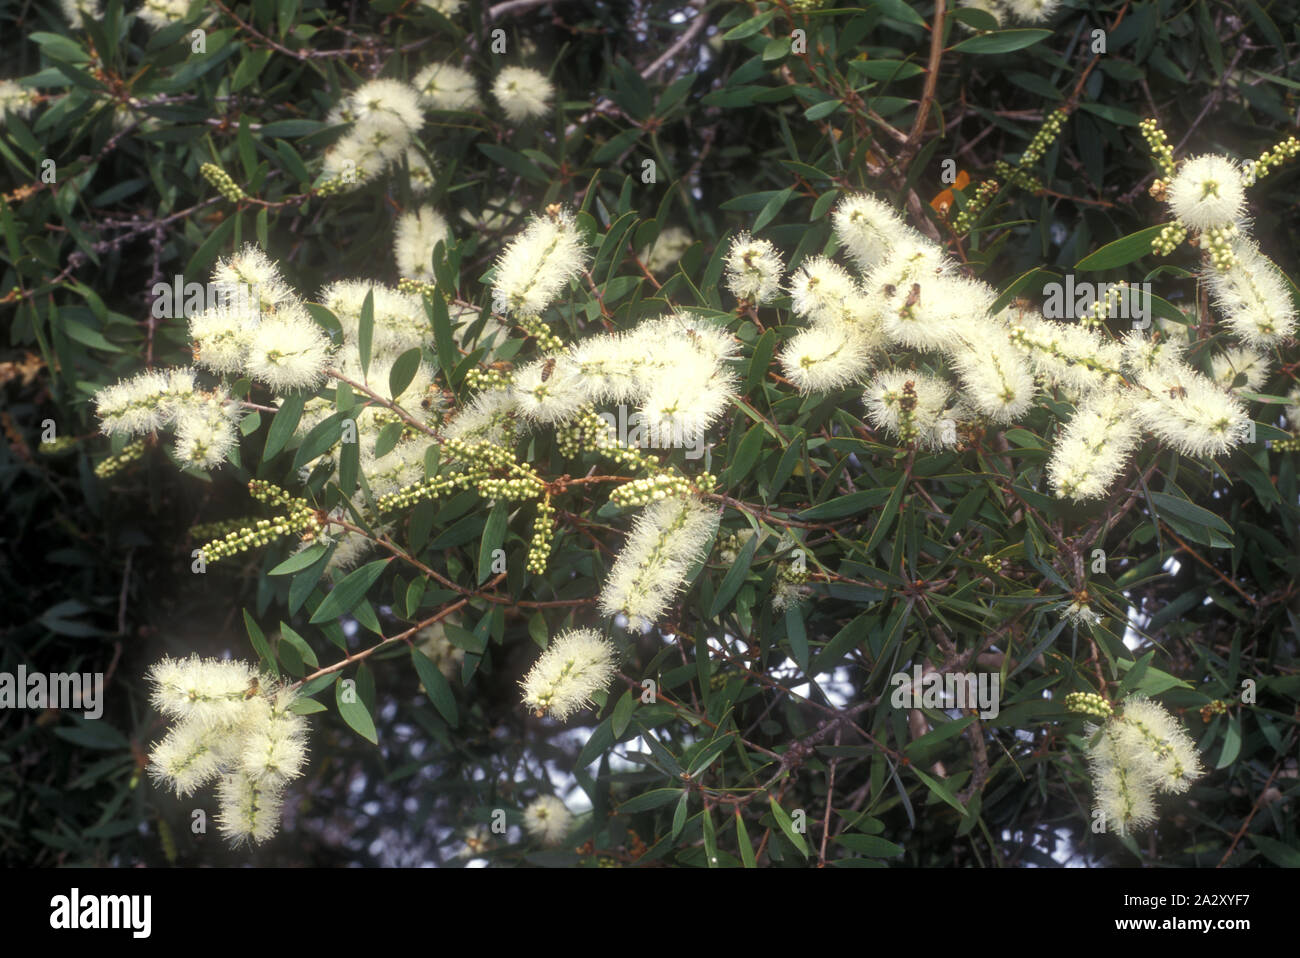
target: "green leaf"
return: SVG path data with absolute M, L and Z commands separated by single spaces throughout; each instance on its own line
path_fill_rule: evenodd
M 955 809 L 965 817 L 967 810 L 957 799 L 946 784 L 937 781 L 916 766 L 911 766 L 912 771 L 916 774 L 931 792 Z
M 369 710 L 366 706 L 356 685 L 356 680 L 348 680 L 351 688 L 345 687 L 345 679 L 340 675 L 335 683 L 337 709 L 347 725 L 372 744 L 378 745 L 377 732 Z M 352 700 L 345 702 L 345 697 Z
M 629 723 L 633 714 L 639 703 L 638 697 L 634 695 L 632 690 L 628 689 L 622 695 L 614 708 L 611 725 L 615 739 L 621 738 Z
M 1096 271 L 1113 269 L 1133 262 L 1151 253 L 1151 244 L 1164 228 L 1166 224 L 1159 224 L 1139 231 L 1107 244 L 1086 257 L 1075 266 L 1075 270 Z
M 657 788 L 633 797 L 619 804 L 617 810 L 620 815 L 633 814 L 661 807 L 681 798 L 683 794 L 683 789 L 677 788 Z
M 775 798 L 776 797 L 769 794 L 769 801 L 773 815 L 782 831 L 785 835 L 806 860 L 809 854 L 809 849 L 804 837 L 794 829 L 792 820 Z
M 414 666 L 429 698 L 439 713 L 450 726 L 456 727 L 458 720 L 458 710 L 454 695 L 448 681 L 435 664 L 416 647 L 412 645 L 410 652 Z
M 720 584 L 709 613 L 708 619 L 716 619 L 722 610 L 726 608 L 741 587 L 749 571 L 758 543 L 759 536 L 756 534 L 750 537 Z
M 390 560 L 382 559 L 371 562 L 349 574 L 331 590 L 309 620 L 312 625 L 330 621 L 346 614 L 358 605 L 370 587 L 382 573 Z
M 314 563 L 326 553 L 328 547 L 321 543 L 314 543 L 305 549 L 289 557 L 269 571 L 268 575 L 275 576 L 292 574 L 308 567 Z
M 368 289 L 360 311 L 358 327 L 358 350 L 363 373 L 363 377 L 367 376 L 371 358 L 374 322 L 374 300 L 373 289 Z
M 268 461 L 278 454 L 285 446 L 293 435 L 300 421 L 306 397 L 300 393 L 294 393 L 285 398 L 273 418 L 268 433 L 262 461 Z
M 952 52 L 958 52 L 970 54 L 1001 54 L 1026 48 L 1052 35 L 1052 31 L 1044 29 L 1010 29 L 975 36 L 961 41 L 951 48 Z
M 1231 526 L 1218 515 L 1188 501 L 1166 493 L 1150 492 L 1149 495 L 1152 503 L 1162 517 L 1171 515 L 1190 523 L 1217 531 L 1228 537 L 1234 537 L 1235 533 Z
M 741 856 L 742 862 L 745 868 L 756 868 L 757 864 L 754 850 L 745 824 L 740 809 L 736 808 L 734 812 L 737 834 L 737 841 Z
M 282 642 L 288 643 L 296 650 L 303 662 L 315 668 L 320 667 L 316 654 L 306 640 L 281 620 L 280 629 Z
M 492 507 L 483 530 L 478 557 L 478 571 L 477 584 L 482 585 L 492 574 L 492 565 L 493 553 L 501 546 L 506 532 L 508 515 L 508 503 L 502 500 Z
M 871 507 L 880 505 L 890 498 L 893 491 L 888 486 L 859 491 L 835 498 L 800 512 L 797 517 L 803 521 L 810 521 L 839 518 L 860 513 Z
M 390 398 L 396 402 L 413 380 L 422 360 L 422 351 L 417 347 L 403 353 L 394 361 L 389 374 L 389 384 Z
M 835 841 L 845 847 L 857 853 L 880 858 L 893 858 L 901 856 L 904 852 L 904 847 L 876 836 L 854 833 L 848 833 L 836 836 Z
M 760 32 L 772 21 L 778 11 L 773 9 L 753 18 L 746 20 L 726 32 L 722 37 L 722 41 L 732 41 L 744 39 Z
M 245 610 L 241 610 L 251 643 L 259 658 L 269 671 L 278 676 L 279 670 L 271 649 L 260 627 L 250 614 Z

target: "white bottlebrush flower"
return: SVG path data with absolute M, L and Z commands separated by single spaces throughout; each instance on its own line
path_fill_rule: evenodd
M 219 832 L 236 846 L 246 843 L 260 844 L 274 835 L 279 823 L 282 801 L 282 790 L 276 786 L 260 784 L 241 772 L 222 776 L 217 791 L 219 806 L 217 820 Z
M 946 414 L 952 389 L 944 380 L 926 373 L 894 369 L 878 374 L 868 386 L 863 397 L 869 419 L 874 427 L 883 429 L 906 442 L 914 441 L 925 448 L 936 449 L 956 443 L 955 420 Z
M 513 240 L 496 263 L 493 296 L 493 311 L 521 316 L 538 315 L 555 301 L 571 280 L 580 275 L 587 263 L 588 248 L 579 231 L 572 213 L 563 210 L 551 215 L 534 217 L 519 236 Z
M 1187 366 L 1170 364 L 1140 378 L 1139 382 L 1144 391 L 1135 406 L 1138 422 L 1161 441 L 1184 455 L 1195 457 L 1219 456 L 1244 441 L 1249 434 L 1251 420 L 1240 402 L 1208 378 Z
M 1195 744 L 1180 722 L 1159 704 L 1140 696 L 1130 696 L 1120 710 L 1101 725 L 1088 724 L 1084 730 L 1090 741 L 1088 757 L 1093 780 L 1095 806 L 1106 825 L 1121 835 L 1127 835 L 1155 821 L 1157 817 L 1154 798 L 1157 793 L 1180 794 L 1205 773 Z
M 1228 157 L 1210 154 L 1187 159 L 1178 169 L 1166 189 L 1166 199 L 1179 221 L 1192 228 L 1200 230 L 1230 225 L 1243 217 L 1245 206 L 1244 182 L 1239 165 Z
M 288 709 L 294 698 L 293 694 L 282 692 L 271 699 L 258 697 L 248 709 L 250 714 L 244 722 L 242 729 L 242 746 L 239 752 L 238 771 L 251 782 L 266 788 L 279 788 L 300 775 L 307 759 L 307 720 Z
M 463 6 L 464 0 L 419 0 L 421 6 L 435 11 L 441 14 L 445 17 L 450 17 L 460 11 Z
M 360 187 L 376 179 L 387 168 L 388 160 L 383 153 L 361 138 L 350 135 L 344 137 L 326 152 L 322 165 L 323 180 L 339 182 L 343 191 Z
M 672 370 L 675 360 L 666 350 L 669 344 L 697 353 L 707 358 L 711 363 L 718 364 L 737 358 L 739 354 L 739 346 L 736 339 L 724 326 L 687 311 L 683 311 L 662 317 L 643 321 L 631 333 L 632 339 L 626 343 L 628 349 L 642 351 L 663 369 Z
M 626 615 L 629 630 L 644 630 L 659 620 L 685 585 L 685 577 L 693 563 L 705 554 L 715 534 L 719 519 L 716 511 L 695 498 L 672 496 L 650 503 L 638 516 L 626 543 L 611 569 L 600 596 L 602 615 Z
M 424 461 L 428 446 L 427 442 L 412 440 L 399 443 L 380 458 L 373 455 L 373 442 L 363 442 L 360 454 L 360 468 L 375 497 L 393 493 L 425 478 Z
M 261 318 L 259 313 L 246 307 L 235 306 L 231 307 L 217 306 L 192 315 L 189 320 L 189 332 L 196 363 L 214 372 L 225 374 L 240 372 L 246 363 L 249 340 Z
M 1060 4 L 1060 0 L 1005 0 L 1007 6 L 1019 20 L 1030 23 L 1042 22 L 1050 18 L 1056 11 Z
M 878 306 L 883 336 L 891 343 L 915 350 L 949 350 L 960 341 L 978 339 L 978 323 L 987 316 L 996 296 L 986 284 L 960 277 L 940 275 L 921 280 L 888 285 L 882 290 L 884 297 Z
M 407 148 L 404 155 L 408 172 L 410 189 L 414 196 L 420 196 L 432 190 L 436 183 L 436 178 L 434 169 L 419 150 L 412 146 Z
M 366 82 L 344 98 L 336 108 L 335 118 L 360 124 L 380 122 L 386 128 L 385 120 L 391 118 L 412 134 L 418 131 L 425 121 L 420 106 L 420 97 L 415 88 L 395 79 L 375 79 Z
M 814 325 L 850 326 L 859 324 L 870 311 L 863 292 L 851 275 L 841 266 L 824 256 L 814 256 L 805 262 L 792 278 L 789 286 L 793 312 Z
M 212 272 L 212 286 L 224 298 L 224 304 L 232 308 L 272 311 L 294 300 L 294 292 L 282 278 L 279 268 L 260 247 L 247 243 L 241 250 L 218 261 Z
M 1021 316 L 1019 324 L 1012 329 L 1012 339 L 1027 355 L 1032 366 L 1048 385 L 1061 387 L 1081 396 L 1095 389 L 1110 388 L 1121 381 L 1124 356 L 1123 347 L 1097 331 L 1078 324 L 1053 321 L 1033 316 Z
M 875 268 L 897 244 L 904 241 L 918 242 L 922 240 L 921 235 L 907 225 L 900 215 L 887 204 L 868 194 L 851 194 L 840 200 L 831 216 L 836 237 L 862 273 Z
M 159 30 L 185 19 L 188 15 L 192 0 L 145 0 L 136 12 L 138 17 L 152 29 Z
M 650 273 L 661 274 L 675 265 L 695 241 L 690 232 L 678 226 L 672 226 L 660 231 L 654 243 L 638 251 L 638 257 Z
M 1233 390 L 1242 389 L 1254 392 L 1259 392 L 1267 380 L 1270 369 L 1270 360 L 1267 355 L 1248 348 L 1234 347 L 1211 357 L 1212 378 L 1222 387 Z M 1241 383 L 1237 384 L 1238 377 L 1245 377 Z
M 433 63 L 421 70 L 414 79 L 414 86 L 419 94 L 422 106 L 429 110 L 472 110 L 481 106 L 474 77 L 467 71 L 451 64 Z
M 176 442 L 174 451 L 177 459 L 185 465 L 203 469 L 216 468 L 225 462 L 229 453 L 238 445 L 237 427 L 239 407 L 221 396 L 178 406 L 175 426 Z
M 551 101 L 555 95 L 555 86 L 542 72 L 525 67 L 507 66 L 500 71 L 492 85 L 492 93 L 506 115 L 513 123 L 546 115 Z
M 332 356 L 333 349 L 329 336 L 302 310 L 282 310 L 274 316 L 265 318 L 250 336 L 246 368 L 248 375 L 266 384 L 278 392 L 301 389 L 313 389 L 321 383 Z
M 1292 389 L 1288 395 L 1289 404 L 1284 407 L 1287 422 L 1288 426 L 1293 432 L 1300 431 L 1300 385 Z
M 367 294 L 373 297 L 372 361 L 385 357 L 392 358 L 412 348 L 432 345 L 434 339 L 432 326 L 420 297 L 403 293 L 379 283 L 349 280 L 332 283 L 320 292 L 320 301 L 339 319 L 345 342 L 355 345 L 358 341 L 360 317 Z
M 524 810 L 524 828 L 530 836 L 548 846 L 555 846 L 562 843 L 572 826 L 572 815 L 561 800 L 552 796 L 541 796 L 529 804 Z
M 552 356 L 535 361 L 515 370 L 510 390 L 520 414 L 531 421 L 539 423 L 555 423 L 569 421 L 591 398 L 580 368 L 569 356 Z
M 516 402 L 510 392 L 505 390 L 491 390 L 478 393 L 467 405 L 460 408 L 442 429 L 442 435 L 448 439 L 456 439 L 469 443 L 484 441 L 501 446 L 511 445 L 519 431 L 519 413 Z
M 266 841 L 278 827 L 282 788 L 301 773 L 306 757 L 307 720 L 291 710 L 299 692 L 261 675 L 249 663 L 192 657 L 181 660 L 166 658 L 155 664 L 145 676 L 153 687 L 151 703 L 165 715 L 177 720 L 169 734 L 151 750 L 149 773 L 160 784 L 170 784 L 182 798 L 218 776 L 219 828 L 235 844 Z
M 573 629 L 552 637 L 548 646 L 521 682 L 524 703 L 539 715 L 548 714 L 561 721 L 592 705 L 592 695 L 607 689 L 616 671 L 616 651 L 611 642 L 594 629 Z
M 732 240 L 724 261 L 727 287 L 737 299 L 758 304 L 769 302 L 779 293 L 784 267 L 780 254 L 770 242 L 754 238 L 747 232 L 741 232 Z
M 449 639 L 443 621 L 423 628 L 415 634 L 415 639 L 419 648 L 439 669 L 445 678 L 452 679 L 461 673 L 465 650 L 454 645 Z
M 166 399 L 170 383 L 166 374 L 156 371 L 145 371 L 132 378 L 101 389 L 95 396 L 96 413 L 101 421 L 101 430 L 108 435 L 117 434 L 134 435 L 152 432 L 166 426 L 174 414 L 174 408 Z
M 193 655 L 185 659 L 164 658 L 154 665 L 145 676 L 153 687 L 151 702 L 163 715 L 183 719 L 191 719 L 205 726 L 226 725 L 237 722 L 243 713 L 246 693 L 257 677 L 257 671 L 246 662 L 235 660 L 202 659 Z
M 84 25 L 85 19 L 100 20 L 103 15 L 100 0 L 60 0 L 60 7 L 71 28 L 80 30 Z
M 1124 470 L 1131 455 L 1141 441 L 1141 435 L 1127 390 L 1113 389 L 1092 392 L 1057 436 L 1047 467 L 1048 477 L 1056 496 L 1077 501 L 1099 498 L 1105 495 Z
M 26 118 L 30 115 L 36 103 L 37 90 L 22 87 L 17 82 L 10 80 L 0 80 L 0 124 L 4 123 L 3 118 L 6 113 Z
M 593 402 L 628 403 L 642 398 L 655 377 L 661 373 L 661 367 L 643 339 L 634 333 L 624 334 L 589 336 L 570 350 L 570 357 L 583 379 L 585 389 Z
M 1136 754 L 1141 752 L 1159 791 L 1179 795 L 1187 790 L 1193 782 L 1205 773 L 1195 743 L 1177 718 L 1159 704 L 1142 696 L 1132 696 L 1124 701 L 1122 712 L 1117 721 L 1119 746 Z
M 402 214 L 398 219 L 395 231 L 394 250 L 399 276 L 431 283 L 433 279 L 432 256 L 438 242 L 450 243 L 451 236 L 447 221 L 430 206 L 422 206 L 415 210 Z
M 1011 342 L 1008 329 L 993 319 L 971 325 L 966 333 L 954 342 L 958 348 L 947 350 L 963 389 L 963 399 L 973 410 L 997 423 L 1008 424 L 1017 421 L 1029 411 L 1036 391 L 1034 375 L 1023 353 Z
M 816 326 L 799 332 L 784 345 L 779 358 L 784 374 L 803 394 L 828 392 L 847 386 L 861 378 L 871 366 L 872 354 L 868 340 L 851 328 Z
M 1089 750 L 1088 756 L 1094 791 L 1094 808 L 1108 829 L 1113 829 L 1119 836 L 1125 836 L 1154 822 L 1157 818 L 1154 800 L 1154 789 L 1144 769 L 1133 764 L 1127 751 L 1120 748 L 1116 727 L 1113 721 L 1100 728 L 1091 724 L 1085 725 L 1085 734 L 1091 738 L 1097 736 L 1097 741 Z
M 170 785 L 178 798 L 188 797 L 198 789 L 216 779 L 223 765 L 217 751 L 217 743 L 224 730 L 190 719 L 177 723 L 160 742 L 154 744 L 150 752 L 148 770 L 152 779 L 159 785 Z
M 1216 307 L 1222 314 L 1233 335 L 1247 345 L 1258 348 L 1269 348 L 1292 334 L 1296 331 L 1296 310 L 1283 275 L 1274 263 L 1261 253 L 1257 245 L 1248 239 L 1238 238 L 1231 243 L 1235 263 L 1227 270 L 1209 270 L 1206 276 Z
M 1171 329 L 1162 326 L 1160 338 L 1149 337 L 1142 330 L 1133 330 L 1124 335 L 1121 343 L 1123 370 L 1131 376 L 1138 376 L 1155 370 L 1166 364 L 1182 364 L 1188 343 L 1186 329 L 1179 324 L 1172 324 L 1177 328 Z
M 664 371 L 651 385 L 642 402 L 639 411 L 651 437 L 657 437 L 656 445 L 674 445 L 695 446 L 702 441 L 704 433 L 727 411 L 738 384 L 734 372 L 712 361 L 708 355 L 694 350 L 688 343 L 669 340 L 664 346 Z

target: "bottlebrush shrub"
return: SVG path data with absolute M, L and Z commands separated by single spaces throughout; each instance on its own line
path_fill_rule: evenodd
M 556 864 L 1048 863 L 1062 826 L 1082 860 L 1177 864 L 1291 860 L 1295 587 L 1300 571 L 1293 268 L 1294 146 L 1273 141 L 1296 66 L 1264 13 L 1246 19 L 1220 65 L 1208 30 L 1232 15 L 1221 3 L 1160 11 L 1141 0 L 1122 12 L 1089 4 L 711 4 L 682 11 L 651 0 L 644 20 L 602 0 L 498 15 L 485 3 L 130 5 L 111 0 L 73 31 L 47 16 L 35 34 L 0 29 L 14 81 L 0 81 L 0 162 L 15 179 L 0 209 L 0 305 L 15 312 L 0 382 L 7 389 L 0 467 L 18 584 L 32 612 L 6 650 L 100 651 L 122 731 L 65 714 L 47 735 L 20 726 L 0 786 L 36 794 L 10 838 L 50 860 L 206 860 L 226 854 L 187 820 L 206 808 L 253 861 L 312 859 L 325 843 L 344 854 Z M 223 715 L 197 720 L 173 696 L 132 710 L 132 691 L 185 669 L 204 670 Z M 1060 319 L 1058 293 L 1100 280 L 1132 282 L 1118 299 L 1096 296 Z M 158 310 L 175 273 L 209 294 L 197 309 Z M 249 744 L 282 695 L 291 714 L 289 734 Z M 1186 149 L 1135 118 L 1153 105 Z M 26 770 L 68 767 L 62 796 Z M 249 752 L 275 757 L 276 777 L 248 771 Z M 1079 716 L 1071 692 L 1098 698 Z
M 201 558 L 214 563 L 288 537 L 292 554 L 276 571 L 347 571 L 377 548 L 388 556 L 346 574 L 317 605 L 311 622 L 349 613 L 383 635 L 366 594 L 393 557 L 413 568 L 423 582 L 474 595 L 394 540 L 395 529 L 417 523 L 413 510 L 471 492 L 489 513 L 479 552 L 479 582 L 490 576 L 511 524 L 532 516 L 524 585 L 543 605 L 561 512 L 574 524 L 598 487 L 607 487 L 606 512 L 637 511 L 596 595 L 578 599 L 579 615 L 636 633 L 675 629 L 675 606 L 713 550 L 721 522 L 749 522 L 748 534 L 727 548 L 728 571 L 708 604 L 725 610 L 765 549 L 771 600 L 761 604 L 751 586 L 739 631 L 782 619 L 799 669 L 812 671 L 800 603 L 851 579 L 843 571 L 869 569 L 803 538 L 826 518 L 843 518 L 884 503 L 866 545 L 877 545 L 924 454 L 935 458 L 919 475 L 997 450 L 1022 420 L 1044 421 L 1038 466 L 992 490 L 1031 509 L 1056 499 L 1133 501 L 1153 467 L 1131 466 L 1144 444 L 1203 461 L 1250 441 L 1252 423 L 1237 383 L 1260 389 L 1269 377 L 1269 358 L 1250 349 L 1290 344 L 1296 315 L 1276 267 L 1245 239 L 1244 177 L 1227 157 L 1198 158 L 1174 167 L 1159 147 L 1163 135 L 1149 124 L 1144 129 L 1172 183 L 1164 191 L 1179 219 L 1155 244 L 1168 253 L 1170 230 L 1200 235 L 1209 272 L 1226 332 L 1243 344 L 1188 361 L 1189 330 L 1177 323 L 1117 335 L 1107 326 L 1109 301 L 1076 323 L 1046 319 L 1024 299 L 1009 303 L 873 195 L 848 195 L 833 210 L 833 244 L 789 274 L 774 244 L 741 232 L 717 261 L 739 306 L 731 316 L 679 310 L 618 330 L 588 330 L 570 343 L 551 331 L 542 315 L 567 294 L 598 316 L 599 300 L 577 286 L 590 267 L 592 239 L 572 211 L 552 205 L 507 244 L 490 273 L 492 311 L 452 310 L 437 285 L 421 284 L 418 297 L 361 278 L 329 284 L 309 309 L 263 251 L 251 246 L 217 263 L 212 282 L 240 306 L 217 305 L 190 320 L 196 365 L 221 381 L 205 388 L 192 368 L 147 372 L 101 391 L 96 403 L 104 433 L 136 436 L 174 427 L 178 463 L 209 468 L 238 461 L 235 424 L 247 402 L 233 399 L 228 379 L 242 376 L 271 393 L 275 444 L 295 448 L 299 496 L 258 479 L 249 490 L 279 515 L 250 522 L 201 547 Z M 248 668 L 194 662 L 155 668 L 159 707 L 186 720 L 153 753 L 156 773 L 185 795 L 238 759 L 222 784 L 223 828 L 232 838 L 262 840 L 273 833 L 281 785 L 301 769 L 301 720 L 288 716 L 288 703 L 333 669 L 286 688 L 267 717 L 245 717 L 241 685 L 254 677 Z M 648 435 L 696 442 L 737 405 L 755 420 L 732 451 L 724 482 L 767 453 L 788 482 L 797 464 L 818 471 L 815 445 L 849 442 L 863 477 L 877 464 L 902 461 L 900 480 L 821 501 L 791 517 L 718 492 L 715 475 L 621 439 L 600 413 L 631 408 Z M 1131 697 L 1088 747 L 1099 816 L 1123 837 L 1156 820 L 1153 791 L 1183 792 L 1202 772 L 1193 743 L 1171 715 L 1141 697 Z M 619 650 L 599 627 L 581 627 L 554 634 L 522 683 L 522 704 L 560 721 L 608 701 L 619 672 Z M 773 407 L 861 391 L 861 422 L 799 445 L 747 402 L 736 365 L 763 322 L 757 310 L 784 293 L 798 327 L 756 340 L 782 371 Z M 449 404 L 437 385 L 465 352 L 488 368 L 492 347 L 470 351 L 490 318 L 499 333 L 514 325 L 534 348 Z M 1115 600 L 1056 574 L 1068 597 L 1044 608 L 1101 639 Z M 571 820 L 563 801 L 546 795 L 526 809 L 526 831 L 548 846 L 562 842 Z M 413 644 L 420 679 L 448 722 L 458 709 L 445 675 Z M 396 225 L 398 247 L 422 231 L 430 258 L 445 248 L 446 223 L 403 219 Z M 991 600 L 1008 574 L 1004 558 L 986 552 L 980 582 Z M 447 614 L 441 610 L 371 648 L 420 635 Z M 559 573 L 566 592 L 581 590 L 590 577 L 573 567 Z M 793 543 L 818 572 L 788 571 Z M 1165 492 L 1183 520 L 1204 510 Z M 598 475 L 585 461 L 605 462 L 630 475 Z M 407 590 L 406 616 L 419 619 L 420 596 Z M 615 709 L 627 724 L 631 689 Z M 254 758 L 283 771 L 253 774 Z M 1146 472 L 1125 492 L 1131 468 Z

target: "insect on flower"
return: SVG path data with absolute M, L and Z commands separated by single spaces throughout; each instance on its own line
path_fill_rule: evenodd
M 550 378 L 554 371 L 556 364 L 556 358 L 548 358 L 543 364 L 540 376 L 541 382 L 545 382 Z

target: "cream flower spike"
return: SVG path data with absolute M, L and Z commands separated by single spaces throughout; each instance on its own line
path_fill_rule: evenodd
M 568 630 L 553 637 L 546 649 L 522 681 L 523 701 L 539 715 L 548 714 L 561 721 L 592 705 L 591 696 L 598 692 L 606 690 L 615 673 L 616 652 L 611 642 L 594 629 Z

